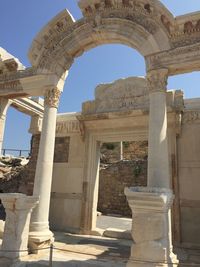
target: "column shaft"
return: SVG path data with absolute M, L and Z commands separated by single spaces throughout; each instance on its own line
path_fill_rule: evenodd
M 50 198 L 52 178 L 53 164 L 55 137 L 56 121 L 57 109 L 60 93 L 56 88 L 52 90 L 48 91 L 45 97 L 45 105 L 43 121 L 41 137 L 40 141 L 39 152 L 37 162 L 35 178 L 33 195 L 39 197 L 39 204 L 32 214 L 31 223 L 31 229 L 30 240 L 34 236 L 40 236 L 42 241 L 48 240 L 48 236 L 50 240 L 52 235 L 49 229 L 49 222 L 48 220 L 49 216 L 49 212 Z
M 170 188 L 169 163 L 168 149 L 167 128 L 167 118 L 166 95 L 166 86 L 167 70 L 160 70 L 158 71 L 152 71 L 147 75 L 148 84 L 150 91 L 150 102 L 149 125 L 149 137 L 148 160 L 148 186 L 151 187 Z
M 35 178 L 33 195 L 36 195 L 40 197 L 40 201 L 37 209 L 33 213 L 32 218 L 32 222 L 36 221 L 36 222 L 44 224 L 44 228 L 48 228 L 48 219 L 49 207 L 52 175 L 53 165 L 54 147 L 55 135 L 56 119 L 57 109 L 50 107 L 45 107 L 42 131 L 40 144 L 36 170 Z

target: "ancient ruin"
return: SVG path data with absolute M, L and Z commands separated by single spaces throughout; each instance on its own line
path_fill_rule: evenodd
M 159 0 L 80 0 L 79 5 L 84 17 L 76 21 L 68 11 L 64 10 L 51 20 L 34 39 L 29 52 L 29 58 L 33 67 L 25 68 L 17 59 L 2 48 L 0 50 L 0 96 L 1 114 L 0 143 L 2 143 L 7 108 L 10 104 L 31 115 L 32 119 L 30 128 L 35 144 L 39 144 L 38 153 L 36 148 L 33 156 L 37 163 L 33 171 L 35 175 L 33 196 L 1 194 L 0 197 L 10 215 L 6 219 L 3 245 L 4 249 L 20 249 L 17 236 L 11 247 L 10 235 L 23 223 L 26 230 L 22 234 L 25 241 L 23 248 L 27 246 L 27 240 L 32 249 L 41 248 L 54 241 L 53 230 L 90 234 L 96 231 L 97 206 L 99 175 L 100 144 L 107 142 L 136 141 L 148 141 L 148 166 L 147 187 L 126 188 L 125 192 L 133 215 L 132 237 L 134 241 L 127 267 L 146 266 L 178 266 L 178 260 L 172 248 L 186 249 L 189 256 L 192 249 L 200 249 L 199 221 L 200 215 L 199 178 L 199 169 L 200 147 L 199 143 L 200 99 L 184 99 L 182 91 L 167 91 L 167 80 L 169 76 L 200 70 L 200 12 L 174 17 Z M 120 43 L 137 50 L 145 59 L 147 72 L 146 77 L 132 77 L 97 86 L 94 100 L 83 103 L 81 113 L 65 114 L 57 114 L 57 109 L 66 78 L 75 58 L 96 46 L 110 43 Z M 9 205 L 22 212 L 22 221 L 17 217 L 15 225 L 9 218 L 14 210 Z M 30 96 L 44 96 L 44 106 L 32 101 Z M 30 231 L 27 231 L 31 212 L 34 205 L 30 223 Z M 8 254 L 1 252 L 2 257 L 9 258 Z M 21 255 L 14 255 L 17 259 Z

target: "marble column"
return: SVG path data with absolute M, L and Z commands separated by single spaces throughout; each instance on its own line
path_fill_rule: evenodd
M 31 221 L 29 239 L 29 244 L 32 249 L 37 248 L 45 244 L 51 243 L 53 239 L 53 235 L 49 228 L 49 210 L 51 189 L 52 177 L 53 166 L 54 148 L 55 142 L 56 120 L 58 104 L 59 105 L 60 91 L 56 88 L 46 92 L 44 102 L 44 114 L 42 128 L 40 143 L 35 176 L 34 187 L 33 195 L 39 197 L 39 204 L 32 214 Z
M 167 129 L 167 117 L 166 94 L 167 78 L 168 70 L 164 69 L 150 71 L 147 75 L 147 80 L 149 91 L 150 102 L 149 123 L 149 129 L 148 152 L 148 181 L 147 183 L 149 187 L 171 188 L 170 187 L 169 162 L 168 150 Z
M 5 128 L 6 116 L 8 108 L 12 102 L 11 100 L 4 98 L 0 98 L 0 154 L 2 154 L 3 143 L 4 133 Z
M 38 202 L 38 198 L 31 196 L 27 196 L 23 194 L 15 193 L 0 194 L 0 198 L 5 209 L 6 213 L 6 220 L 4 229 L 2 246 L 0 252 L 0 256 L 10 259 L 18 259 L 28 254 L 27 248 L 30 218 L 32 210 Z
M 164 69 L 150 71 L 147 76 L 147 80 L 149 91 L 150 102 L 149 123 L 149 137 L 148 160 L 148 168 L 147 187 L 140 187 L 126 188 L 125 193 L 130 207 L 132 211 L 133 220 L 132 223 L 132 235 L 134 242 L 132 246 L 130 259 L 127 264 L 127 267 L 154 267 L 161 266 L 166 267 L 173 266 L 177 266 L 177 257 L 173 253 L 171 230 L 171 208 L 174 197 L 172 190 L 170 188 L 169 159 L 168 151 L 167 128 L 167 115 L 166 94 L 167 78 L 168 70 Z

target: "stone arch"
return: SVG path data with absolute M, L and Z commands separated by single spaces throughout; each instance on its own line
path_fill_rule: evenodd
M 95 1 L 80 0 L 79 5 L 83 14 L 83 18 L 75 22 L 69 11 L 65 10 L 60 13 L 47 24 L 37 36 L 33 42 L 29 52 L 29 58 L 33 67 L 37 68 L 43 73 L 55 73 L 57 77 L 65 79 L 66 73 L 70 68 L 75 58 L 92 48 L 104 44 L 117 43 L 126 45 L 136 50 L 145 57 L 152 54 L 167 50 L 171 48 L 170 33 L 168 25 L 173 25 L 174 19 L 167 9 L 157 0 L 141 1 L 131 1 L 133 0 L 122 1 L 118 0 L 104 1 L 93 0 Z M 163 15 L 168 23 L 163 23 Z

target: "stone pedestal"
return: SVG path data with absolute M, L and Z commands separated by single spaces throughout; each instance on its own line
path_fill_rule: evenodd
M 32 210 L 38 202 L 38 197 L 27 196 L 22 194 L 10 194 L 0 194 L 0 198 L 5 209 L 6 213 L 6 219 L 3 237 L 2 248 L 1 246 L 0 256 L 5 258 L 14 259 L 19 258 L 28 254 L 27 249 L 30 218 Z
M 49 212 L 50 198 L 52 178 L 54 150 L 55 140 L 56 120 L 58 103 L 59 103 L 60 91 L 56 88 L 55 88 L 46 92 L 44 104 L 44 113 L 40 143 L 35 176 L 34 187 L 33 195 L 39 197 L 39 203 L 37 207 L 32 214 L 31 221 L 29 237 L 29 244 L 30 248 L 33 253 L 35 249 L 45 247 L 53 242 L 53 233 L 49 229 Z
M 176 257 L 172 252 L 171 229 L 171 207 L 174 197 L 170 189 L 157 188 L 141 187 L 134 187 L 130 188 L 125 188 L 125 194 L 126 196 L 133 215 L 132 230 L 132 236 L 134 243 L 131 249 L 131 255 L 127 265 L 127 267 L 152 267 L 161 266 L 165 267 L 172 266 L 176 266 L 177 261 Z

